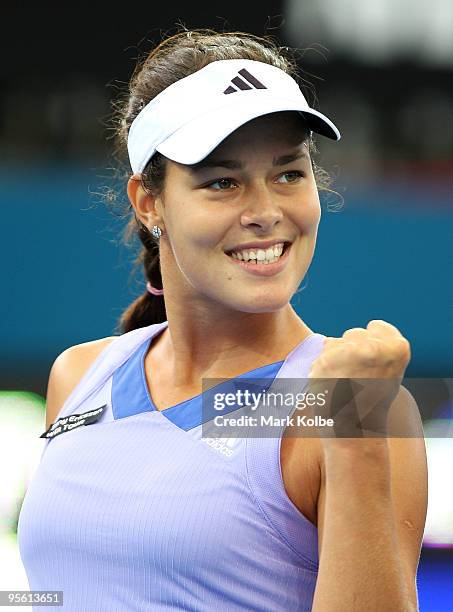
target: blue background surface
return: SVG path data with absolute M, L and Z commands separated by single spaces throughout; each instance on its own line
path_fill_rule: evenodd
M 49 364 L 59 353 L 70 345 L 111 335 L 121 311 L 145 289 L 140 269 L 136 277 L 130 275 L 134 252 L 121 244 L 120 233 L 124 223 L 108 211 L 99 194 L 104 187 L 111 184 L 104 168 L 63 164 L 26 167 L 18 171 L 17 164 L 0 172 L 3 227 L 0 256 L 4 265 L 1 307 L 3 320 L 1 343 L 3 364 L 41 362 Z M 387 185 L 362 188 L 349 187 L 342 193 L 346 203 L 340 212 L 328 212 L 324 201 L 316 251 L 311 267 L 292 303 L 302 318 L 316 331 L 330 335 L 340 335 L 348 328 L 366 325 L 370 319 L 384 319 L 396 325 L 412 344 L 412 359 L 406 374 L 410 376 L 452 376 L 453 318 L 452 248 L 453 244 L 453 208 L 445 191 L 417 191 L 409 186 Z

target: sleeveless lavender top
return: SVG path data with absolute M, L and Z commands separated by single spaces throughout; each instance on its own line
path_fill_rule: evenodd
M 149 393 L 144 374 L 144 357 L 152 340 L 169 324 L 165 322 L 138 329 L 117 337 L 102 351 L 63 405 L 57 419 L 104 408 L 98 420 L 46 439 L 41 461 L 27 489 L 19 516 L 17 541 L 31 590 L 62 590 L 65 612 L 101 612 L 187 610 L 212 612 L 216 608 L 228 611 L 311 611 L 318 566 L 317 529 L 287 497 L 281 474 L 280 447 L 283 428 L 273 437 L 202 438 L 201 395 L 161 411 L 156 410 Z M 267 377 L 271 383 L 286 378 L 305 378 L 326 337 L 315 333 L 298 345 L 284 360 L 246 373 L 234 379 Z M 56 609 L 52 606 L 38 606 L 37 610 Z

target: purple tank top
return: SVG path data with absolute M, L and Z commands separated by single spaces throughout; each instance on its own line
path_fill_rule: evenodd
M 144 379 L 143 360 L 150 343 L 169 323 L 165 322 L 120 335 L 102 351 L 66 401 L 55 421 L 68 419 L 65 431 L 46 440 L 41 460 L 27 490 L 18 520 L 18 545 L 31 590 L 63 590 L 63 609 L 68 612 L 98 612 L 188 610 L 211 612 L 217 607 L 227 611 L 311 611 L 318 566 L 317 529 L 290 500 L 283 485 L 280 461 L 281 433 L 272 437 L 206 438 L 201 428 L 211 421 L 202 410 L 201 395 L 160 412 L 156 410 Z M 307 377 L 310 367 L 322 348 L 325 335 L 313 334 L 300 343 L 283 361 L 248 372 L 234 379 L 268 377 L 270 382 Z M 88 420 L 84 426 L 71 425 L 71 416 L 88 413 Z M 50 606 L 38 606 L 36 610 L 56 609 Z

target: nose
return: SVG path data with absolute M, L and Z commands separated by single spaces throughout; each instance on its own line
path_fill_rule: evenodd
M 260 229 L 263 233 L 267 233 L 273 229 L 283 218 L 283 213 L 278 201 L 278 196 L 270 191 L 267 186 L 261 186 L 249 191 L 245 196 L 247 199 L 247 204 L 241 215 L 241 225 L 245 227 L 255 227 Z

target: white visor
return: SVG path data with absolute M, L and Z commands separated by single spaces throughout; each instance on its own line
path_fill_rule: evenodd
M 252 60 L 235 59 L 215 61 L 189 76 L 179 80 L 165 89 L 143 108 L 132 123 L 128 134 L 128 150 L 132 171 L 140 174 L 156 151 L 173 161 L 188 165 L 198 163 L 208 155 L 230 134 L 248 121 L 266 114 L 284 111 L 299 111 L 310 130 L 334 140 L 339 140 L 341 136 L 336 126 L 324 115 L 309 106 L 296 81 L 282 70 L 269 64 Z

